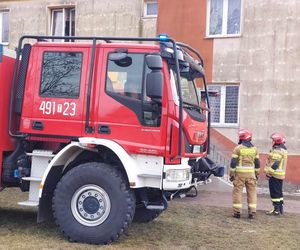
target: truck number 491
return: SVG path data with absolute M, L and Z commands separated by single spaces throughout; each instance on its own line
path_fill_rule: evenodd
M 76 103 L 72 102 L 56 103 L 57 102 L 46 101 L 42 101 L 40 105 L 39 110 L 42 111 L 42 114 L 47 115 L 52 115 L 61 114 L 64 116 L 75 116 L 76 112 Z

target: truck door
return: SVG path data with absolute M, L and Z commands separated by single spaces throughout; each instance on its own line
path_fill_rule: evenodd
M 24 132 L 32 134 L 61 136 L 66 137 L 77 137 L 81 135 L 83 128 L 83 124 L 85 108 L 86 89 L 87 69 L 87 63 L 83 63 L 88 61 L 90 48 L 86 47 L 73 47 L 67 48 L 67 46 L 60 47 L 46 46 L 45 45 L 38 48 L 38 50 L 33 49 L 32 59 L 37 63 L 30 62 L 34 65 L 30 65 L 25 90 L 25 95 L 21 123 L 21 128 Z
M 120 59 L 117 50 L 110 48 L 104 48 L 103 56 L 104 60 L 101 76 L 102 84 L 100 93 L 98 112 L 97 127 L 98 137 L 105 138 L 109 138 L 115 140 L 129 152 L 139 154 L 164 155 L 166 136 L 166 128 L 167 104 L 166 91 L 163 91 L 163 97 L 158 100 L 154 100 L 148 97 L 146 93 L 146 80 L 147 76 L 151 71 L 147 66 L 145 60 L 145 56 L 153 51 L 146 52 L 139 49 L 131 49 L 126 51 L 126 56 Z M 167 89 L 164 85 L 163 90 Z

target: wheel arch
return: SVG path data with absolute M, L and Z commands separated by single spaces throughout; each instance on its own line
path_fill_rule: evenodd
M 92 139 L 86 138 L 81 138 L 79 142 L 73 142 L 69 144 L 65 147 L 58 153 L 55 156 L 51 161 L 46 169 L 41 182 L 39 193 L 39 199 L 38 222 L 41 222 L 52 217 L 52 213 L 51 209 L 52 205 L 52 197 L 56 186 L 59 181 L 63 175 L 71 169 L 80 164 L 71 164 L 74 162 L 76 163 L 76 158 L 85 152 L 93 152 L 100 156 L 97 160 L 105 162 L 105 159 L 100 159 L 101 157 L 101 153 L 104 150 L 111 152 L 111 155 L 115 155 L 118 159 L 114 159 L 119 162 L 118 166 L 127 178 L 129 185 L 133 184 L 136 185 L 138 180 L 138 167 L 135 161 L 120 145 L 113 141 L 104 139 L 95 139 L 98 141 L 94 144 Z M 93 143 L 94 147 L 91 148 L 87 146 Z

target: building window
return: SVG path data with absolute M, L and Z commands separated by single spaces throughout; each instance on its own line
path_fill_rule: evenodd
M 144 17 L 157 17 L 158 11 L 158 5 L 157 1 L 146 1 L 144 5 Z
M 208 16 L 207 23 L 208 23 L 207 30 L 207 36 L 235 36 L 241 33 L 241 0 L 208 0 L 208 11 L 207 18 Z
M 216 91 L 220 94 L 218 95 L 210 97 L 211 115 L 211 119 L 212 125 L 228 126 L 233 125 L 238 125 L 239 115 L 238 109 L 239 105 L 239 85 L 211 85 L 207 88 L 212 91 Z
M 61 8 L 51 9 L 51 35 L 56 36 L 74 36 L 75 34 L 75 9 L 76 8 L 73 7 L 69 8 Z
M 40 88 L 40 96 L 44 97 L 65 98 L 78 98 L 80 93 L 80 80 L 81 76 L 82 60 L 83 54 L 80 52 L 44 52 L 43 56 L 42 69 L 41 83 Z
M 0 43 L 8 43 L 9 41 L 9 12 L 7 11 L 0 11 Z

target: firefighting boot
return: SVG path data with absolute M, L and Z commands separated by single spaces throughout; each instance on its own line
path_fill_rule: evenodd
M 240 212 L 235 212 L 233 215 L 234 218 L 240 219 Z
M 273 206 L 273 209 L 267 212 L 266 211 L 266 215 L 273 215 L 277 216 L 280 215 L 280 211 L 278 206 Z
M 280 214 L 282 215 L 283 213 L 283 204 L 280 204 L 279 209 Z
M 254 212 L 250 213 L 249 212 L 248 219 L 255 219 L 256 215 L 256 213 Z

